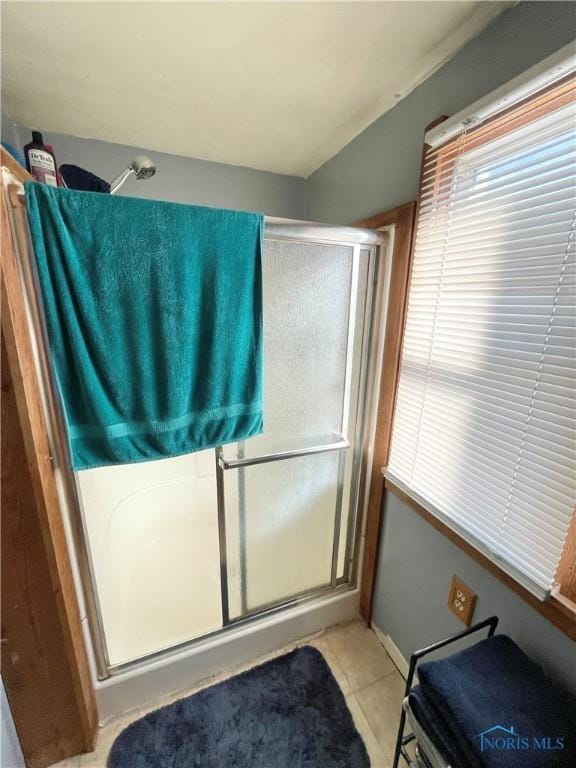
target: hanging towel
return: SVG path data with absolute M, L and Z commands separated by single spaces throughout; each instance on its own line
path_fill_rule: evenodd
M 262 215 L 48 187 L 37 182 L 25 184 L 28 218 L 36 258 L 55 372 L 67 421 L 72 466 L 75 470 L 170 457 L 243 439 L 262 432 L 262 321 L 261 266 Z
M 110 184 L 91 172 L 73 164 L 64 164 L 59 167 L 60 176 L 64 181 L 67 188 L 72 189 L 105 193 L 110 193 Z

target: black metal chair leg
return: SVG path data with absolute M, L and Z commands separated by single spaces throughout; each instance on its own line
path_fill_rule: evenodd
M 401 752 L 402 742 L 405 723 L 406 718 L 406 714 L 403 708 L 402 709 L 400 719 L 398 732 L 393 761 L 392 768 L 398 768 L 398 764 Z

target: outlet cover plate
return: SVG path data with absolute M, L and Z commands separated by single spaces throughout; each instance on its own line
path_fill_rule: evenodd
M 470 626 L 477 596 L 464 582 L 455 575 L 453 575 L 450 586 L 448 601 L 448 607 L 466 626 Z

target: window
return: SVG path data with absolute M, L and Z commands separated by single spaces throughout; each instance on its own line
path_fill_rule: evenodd
M 576 352 L 575 347 L 576 312 L 575 201 L 576 158 L 574 76 L 565 76 L 510 107 L 485 119 L 466 122 L 456 135 L 427 149 L 424 160 L 414 252 L 387 478 L 494 560 L 541 599 L 552 589 L 575 505 Z

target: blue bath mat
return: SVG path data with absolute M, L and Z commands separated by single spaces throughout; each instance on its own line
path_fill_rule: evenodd
M 108 768 L 369 768 L 370 762 L 362 740 L 356 729 L 342 693 L 321 653 L 310 646 L 305 646 L 149 714 L 127 727 L 114 742 L 108 758 Z

